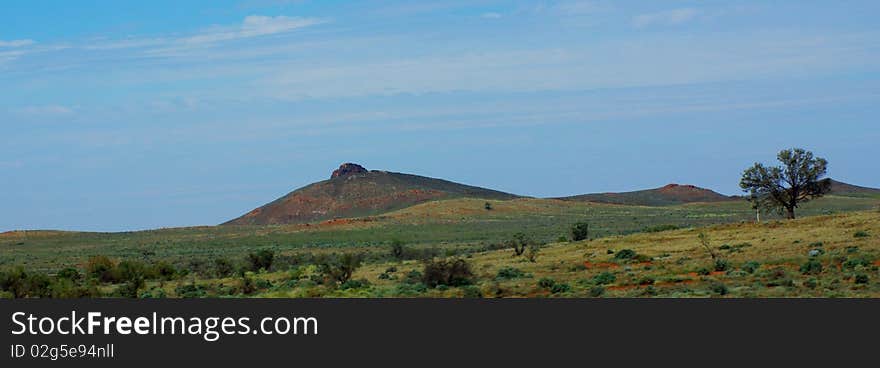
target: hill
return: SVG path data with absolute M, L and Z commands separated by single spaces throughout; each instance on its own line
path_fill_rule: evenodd
M 844 196 L 867 197 L 880 197 L 880 189 L 871 188 L 853 185 L 831 179 L 831 190 L 830 194 L 835 195 Z
M 734 200 L 734 198 L 720 194 L 711 190 L 689 185 L 670 184 L 660 188 L 637 191 L 617 193 L 602 193 L 588 194 L 559 198 L 563 200 L 628 205 L 651 206 L 666 206 L 700 202 L 721 202 Z
M 255 209 L 240 217 L 227 222 L 222 225 L 259 225 L 304 223 L 337 218 L 348 218 L 374 215 L 404 208 L 432 200 L 456 198 L 476 198 L 498 200 L 518 198 L 516 195 L 478 187 L 465 185 L 444 180 L 408 174 L 373 170 L 369 171 L 357 164 L 347 163 L 332 173 L 330 179 L 312 184 L 298 189 L 274 201 Z

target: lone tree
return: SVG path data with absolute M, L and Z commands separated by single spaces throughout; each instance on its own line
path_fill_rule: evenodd
M 795 210 L 800 204 L 828 193 L 831 187 L 831 179 L 821 179 L 826 174 L 828 162 L 824 158 L 814 157 L 813 153 L 799 148 L 795 148 L 781 151 L 777 157 L 783 166 L 767 167 L 758 163 L 744 171 L 740 186 L 744 192 L 751 193 L 749 198 L 757 207 L 766 211 L 775 210 L 791 219 L 795 219 Z

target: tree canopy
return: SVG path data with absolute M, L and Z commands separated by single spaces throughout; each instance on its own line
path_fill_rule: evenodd
M 800 204 L 822 196 L 830 191 L 831 183 L 830 179 L 821 179 L 826 175 L 828 162 L 823 158 L 815 157 L 813 153 L 800 148 L 792 148 L 780 152 L 777 157 L 782 166 L 769 167 L 758 163 L 744 171 L 740 184 L 741 189 L 750 194 L 749 200 L 755 203 L 757 207 L 767 211 L 775 210 L 791 219 L 795 219 L 795 211 Z

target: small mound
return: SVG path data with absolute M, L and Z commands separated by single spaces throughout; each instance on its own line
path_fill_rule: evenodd
M 563 200 L 629 205 L 654 206 L 663 206 L 702 202 L 718 202 L 734 200 L 734 199 L 711 190 L 691 185 L 669 184 L 659 188 L 646 190 L 618 193 L 598 193 L 559 198 Z

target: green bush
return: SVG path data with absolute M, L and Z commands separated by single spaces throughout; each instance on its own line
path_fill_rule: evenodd
M 409 296 L 421 294 L 427 291 L 427 287 L 422 283 L 404 283 L 397 285 L 395 290 L 395 294 L 401 296 Z
M 573 241 L 580 241 L 585 240 L 589 238 L 589 224 L 585 222 L 579 222 L 572 225 L 570 229 L 571 237 Z
M 510 267 L 503 267 L 497 272 L 496 279 L 504 279 L 506 280 L 520 278 L 525 276 L 524 272 L 516 268 Z
M 605 290 L 605 288 L 601 286 L 596 286 L 590 289 L 590 296 L 593 297 L 598 297 L 604 294 Z
M 857 231 L 854 235 L 853 234 L 854 238 L 866 238 L 870 236 L 867 232 L 863 231 Z
M 457 259 L 447 259 L 429 260 L 424 262 L 422 281 L 428 287 L 433 288 L 439 285 L 454 286 L 462 286 L 472 284 L 474 276 L 469 263 L 465 260 L 456 258 Z
M 235 266 L 228 259 L 222 258 L 218 258 L 214 260 L 214 271 L 215 275 L 219 278 L 225 278 L 230 276 L 234 274 L 235 270 Z
M 818 283 L 817 279 L 813 278 L 811 278 L 804 281 L 804 286 L 811 289 L 815 289 L 818 285 Z
M 720 282 L 716 282 L 711 284 L 711 291 L 719 295 L 727 295 L 729 291 L 726 285 Z
M 523 254 L 529 246 L 536 244 L 529 236 L 524 233 L 520 232 L 515 234 L 514 234 L 512 239 L 505 242 L 506 246 L 514 250 L 514 256 L 519 256 Z
M 246 259 L 250 271 L 256 272 L 262 269 L 267 271 L 270 270 L 275 256 L 274 252 L 271 250 L 265 249 L 255 253 L 249 253 Z
M 321 273 L 325 278 L 341 284 L 349 280 L 356 269 L 360 267 L 362 263 L 362 256 L 349 253 L 339 256 L 327 257 L 321 260 L 318 266 Z
M 366 288 L 370 286 L 369 280 L 364 279 L 357 280 L 349 280 L 343 283 L 338 288 L 342 290 L 351 289 L 357 289 Z
M 184 284 L 180 285 L 175 288 L 175 292 L 179 298 L 198 298 L 205 297 L 207 293 L 204 287 L 194 283 Z
M 76 268 L 68 267 L 61 270 L 57 273 L 56 277 L 60 279 L 64 279 L 76 282 L 82 279 L 82 274 Z
M 537 285 L 542 288 L 550 290 L 556 283 L 555 279 L 549 278 L 543 278 L 538 281 Z
M 759 263 L 755 261 L 749 261 L 744 264 L 742 268 L 745 271 L 750 274 L 752 274 L 760 268 L 760 263 Z
M 472 285 L 468 285 L 461 288 L 463 292 L 463 297 L 468 298 L 482 298 L 483 296 L 481 290 L 477 287 Z
M 857 274 L 854 279 L 855 283 L 858 284 L 868 284 L 869 280 L 869 279 L 868 275 L 864 274 Z
M 611 284 L 615 282 L 616 280 L 616 276 L 612 273 L 608 272 L 605 272 L 598 274 L 593 277 L 593 282 L 598 285 L 602 285 Z
M 550 289 L 551 293 L 555 294 L 568 292 L 571 290 L 571 286 L 569 284 L 563 283 L 555 283 Z
M 636 252 L 630 249 L 624 249 L 619 251 L 615 254 L 614 258 L 620 260 L 624 260 L 636 258 L 638 256 Z
M 103 282 L 116 282 L 118 278 L 115 267 L 115 263 L 105 256 L 93 256 L 87 260 L 85 269 L 88 276 L 96 280 Z
M 730 266 L 729 262 L 723 259 L 716 259 L 714 263 L 714 270 L 718 272 L 723 272 L 729 270 Z
M 871 261 L 864 257 L 857 258 L 847 259 L 844 263 L 843 261 L 842 267 L 845 269 L 853 270 L 860 266 L 863 267 L 871 267 Z

